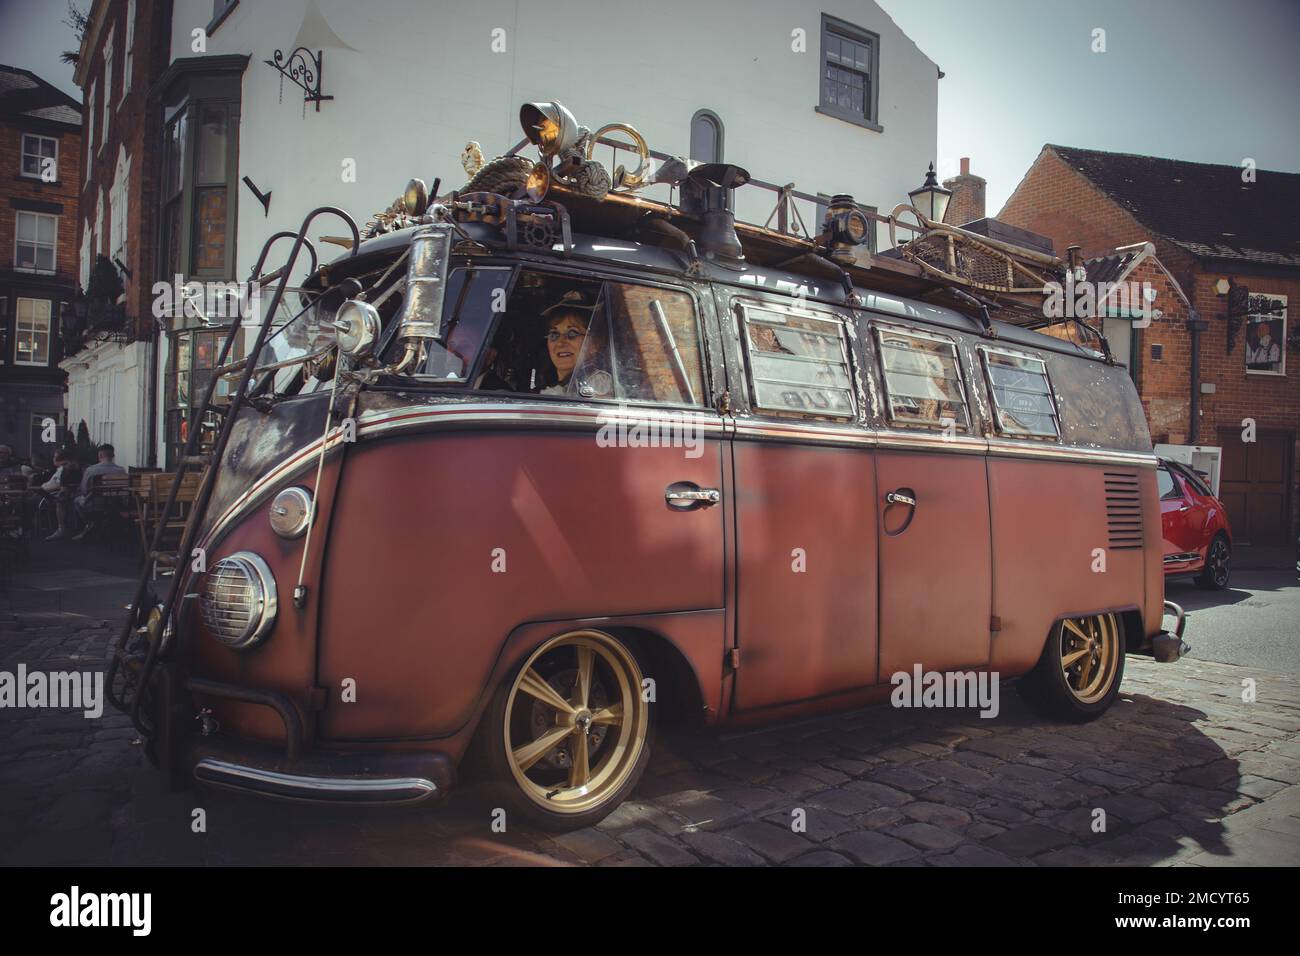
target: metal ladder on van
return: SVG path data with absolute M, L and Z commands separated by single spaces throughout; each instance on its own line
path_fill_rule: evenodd
M 148 725 L 143 707 L 155 668 L 170 649 L 165 637 L 179 597 L 184 562 L 188 560 L 205 517 L 234 422 L 245 402 L 263 350 L 301 249 L 306 246 L 312 259 L 312 273 L 318 272 L 319 260 L 306 232 L 317 216 L 328 213 L 339 217 L 349 226 L 353 240 L 350 255 L 355 256 L 360 244 L 360 229 L 349 214 L 335 206 L 321 206 L 308 213 L 298 233 L 280 231 L 267 238 L 248 279 L 261 288 L 279 279 L 269 306 L 261 317 L 257 337 L 242 363 L 238 384 L 226 405 L 215 404 L 219 370 L 224 368 L 243 326 L 238 313 L 225 329 L 226 333 L 210 379 L 177 464 L 165 504 L 157 521 L 125 622 L 108 663 L 107 696 L 115 708 L 130 715 L 134 728 L 148 741 L 157 729 Z M 203 470 L 199 487 L 174 552 L 161 550 L 167 524 L 175 510 L 183 477 L 195 470 Z M 284 237 L 295 240 L 287 261 L 280 269 L 262 276 L 261 271 L 273 245 Z M 220 430 L 209 452 L 199 454 L 202 424 L 211 413 L 221 419 Z M 158 567 L 171 568 L 164 600 L 153 606 L 150 584 Z M 236 363 L 226 374 L 234 373 L 241 363 Z

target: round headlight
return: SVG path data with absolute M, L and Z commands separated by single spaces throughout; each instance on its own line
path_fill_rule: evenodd
M 525 184 L 525 192 L 528 199 L 533 202 L 540 202 L 547 194 L 551 181 L 551 174 L 548 166 L 543 162 L 537 162 L 531 169 Z
M 349 299 L 341 305 L 333 321 L 339 346 L 345 355 L 353 359 L 363 358 L 370 354 L 381 331 L 381 321 L 378 311 L 369 303 L 356 299 Z
M 423 180 L 414 177 L 407 185 L 402 198 L 403 209 L 409 216 L 416 217 L 423 215 L 427 208 L 429 199 L 426 185 Z
M 291 539 L 299 537 L 306 531 L 311 519 L 312 498 L 308 490 L 297 485 L 280 491 L 271 503 L 269 517 L 272 528 L 281 537 Z
M 269 633 L 278 609 L 275 581 L 268 565 L 257 555 L 250 552 L 238 552 L 222 559 L 210 568 L 206 575 L 201 596 L 201 613 L 205 626 L 217 641 L 234 649 L 245 649 L 255 646 Z

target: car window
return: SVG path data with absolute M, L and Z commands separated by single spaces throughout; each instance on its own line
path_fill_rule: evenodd
M 1158 488 L 1159 496 L 1163 500 L 1177 499 L 1181 497 L 1181 492 L 1171 473 L 1167 467 L 1162 466 L 1157 470 Z
M 1190 485 L 1195 493 L 1203 496 L 1212 497 L 1213 493 L 1203 479 L 1196 473 L 1184 465 L 1171 463 L 1171 467 L 1175 469 L 1180 476 L 1186 483 Z
M 1054 439 L 1060 437 L 1059 423 L 1045 362 L 1038 358 L 981 347 L 980 351 L 994 409 L 997 428 L 1000 433 L 1013 436 L 1028 436 Z
M 472 387 L 484 391 L 526 393 L 559 398 L 699 406 L 710 405 L 705 383 L 700 328 L 694 297 L 684 290 L 523 269 L 508 293 L 492 307 L 500 314 L 493 337 L 477 367 Z
M 834 314 L 812 310 L 739 303 L 747 355 L 753 406 L 758 411 L 818 418 L 851 419 L 856 415 L 844 322 Z
M 891 423 L 945 427 L 951 424 L 962 430 L 969 430 L 966 394 L 955 344 L 951 339 L 926 333 L 909 332 L 877 326 L 875 330 L 887 397 L 887 410 Z

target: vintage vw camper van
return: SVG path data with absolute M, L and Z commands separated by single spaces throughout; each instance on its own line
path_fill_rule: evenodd
M 659 722 L 740 726 L 886 700 L 896 672 L 977 671 L 1017 678 L 1042 711 L 1066 722 L 1096 719 L 1116 700 L 1128 653 L 1175 660 L 1187 646 L 1163 627 L 1162 545 L 1155 458 L 1131 379 L 1099 351 L 881 288 L 892 275 L 755 227 L 736 227 L 715 194 L 727 176 L 706 170 L 697 214 L 610 194 L 599 201 L 553 187 L 548 199 L 464 191 L 436 204 L 417 196 L 406 216 L 311 274 L 298 326 L 263 327 L 250 363 L 229 363 L 241 386 L 206 466 L 205 489 L 179 553 L 152 557 L 175 568 L 163 600 L 143 587 L 115 668 L 115 696 L 149 735 L 151 756 L 179 778 L 279 797 L 375 804 L 439 798 L 472 748 L 510 806 L 545 828 L 575 828 L 599 820 L 635 789 Z

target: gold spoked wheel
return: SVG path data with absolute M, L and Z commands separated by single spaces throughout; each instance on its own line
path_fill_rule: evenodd
M 641 697 L 642 674 L 634 656 L 619 640 L 602 632 L 584 629 L 554 638 L 535 651 L 518 673 L 507 697 L 503 733 L 507 762 L 516 783 L 527 799 L 553 813 L 577 814 L 594 809 L 618 792 L 633 772 L 646 745 L 649 721 L 649 705 Z
M 1075 698 L 1082 703 L 1093 703 L 1105 697 L 1114 682 L 1121 650 L 1119 628 L 1114 614 L 1106 613 L 1083 618 L 1062 620 L 1060 665 L 1064 674 L 1066 685 Z

